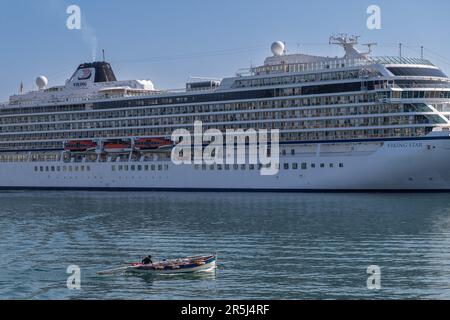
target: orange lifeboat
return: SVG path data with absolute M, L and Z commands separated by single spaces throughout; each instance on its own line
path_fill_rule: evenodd
M 131 149 L 131 142 L 129 141 L 108 141 L 103 144 L 103 148 L 105 152 L 112 153 L 125 152 L 129 152 Z
M 140 138 L 136 140 L 134 145 L 135 149 L 140 150 L 152 150 L 165 148 L 172 147 L 173 145 L 172 141 L 167 139 L 161 138 Z
M 64 150 L 66 151 L 75 152 L 85 152 L 95 150 L 97 146 L 97 143 L 93 141 L 89 140 L 76 140 L 72 141 L 67 141 L 64 146 Z

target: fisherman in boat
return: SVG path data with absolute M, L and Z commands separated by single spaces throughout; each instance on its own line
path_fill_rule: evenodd
M 149 255 L 142 260 L 142 264 L 147 265 L 149 264 L 153 264 L 152 257 L 153 256 Z

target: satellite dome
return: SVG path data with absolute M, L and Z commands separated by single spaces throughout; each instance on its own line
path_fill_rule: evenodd
M 271 46 L 271 50 L 274 56 L 282 56 L 284 53 L 285 49 L 285 45 L 284 43 L 280 41 L 275 41 Z
M 36 80 L 36 84 L 40 90 L 45 89 L 47 87 L 48 83 L 48 79 L 44 76 L 39 76 Z

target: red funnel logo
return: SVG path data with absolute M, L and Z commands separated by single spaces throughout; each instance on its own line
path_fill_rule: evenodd
M 78 78 L 78 80 L 88 80 L 91 76 L 92 75 L 90 70 L 88 69 L 83 69 L 81 70 L 81 74 Z

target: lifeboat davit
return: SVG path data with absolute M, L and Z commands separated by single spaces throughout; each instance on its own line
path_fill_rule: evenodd
M 141 150 L 139 151 L 148 150 L 154 150 L 158 149 L 169 148 L 173 146 L 173 142 L 170 140 L 162 138 L 140 138 L 135 141 L 135 142 L 134 146 L 136 150 Z
M 131 142 L 129 141 L 110 141 L 104 143 L 103 146 L 104 151 L 108 153 L 114 153 L 127 152 L 131 151 Z
M 66 151 L 75 152 L 85 152 L 95 150 L 97 146 L 97 143 L 93 141 L 89 140 L 81 140 L 75 141 L 67 141 L 64 146 L 64 150 Z

